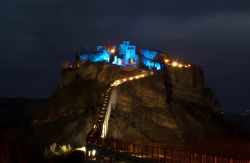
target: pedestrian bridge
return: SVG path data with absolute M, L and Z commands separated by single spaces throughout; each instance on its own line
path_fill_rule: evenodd
M 187 148 L 183 147 L 176 147 L 163 145 L 151 145 L 137 144 L 120 140 L 111 139 L 107 138 L 107 134 L 109 129 L 109 119 L 112 112 L 111 104 L 111 100 L 113 95 L 112 93 L 115 88 L 124 83 L 135 80 L 140 80 L 141 78 L 145 78 L 153 74 L 153 72 L 147 71 L 142 71 L 142 73 L 137 75 L 117 80 L 111 83 L 107 89 L 104 95 L 104 100 L 99 115 L 98 120 L 88 134 L 86 138 L 86 158 L 88 162 L 112 162 L 118 160 L 124 162 L 156 162 L 187 163 L 250 163 L 250 158 L 233 158 L 226 156 L 221 155 L 202 152 L 196 149 Z

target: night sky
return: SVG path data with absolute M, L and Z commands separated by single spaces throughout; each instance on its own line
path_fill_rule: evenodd
M 236 109 L 250 106 L 250 1 L 218 0 L 201 1 L 181 0 L 123 0 L 76 0 L 72 1 L 66 0 L 9 0 L 0 2 L 0 97 L 21 97 L 44 98 L 49 96 L 57 89 L 60 71 L 60 63 L 66 59 L 73 60 L 76 49 L 98 45 L 117 43 L 123 40 L 129 40 L 140 47 L 157 49 L 168 53 L 173 57 L 200 65 L 205 72 L 206 85 L 210 86 L 214 91 L 224 110 Z

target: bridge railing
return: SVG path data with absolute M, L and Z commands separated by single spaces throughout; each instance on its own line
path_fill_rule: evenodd
M 125 82 L 139 79 L 153 74 L 153 72 L 149 72 L 145 71 L 140 74 L 129 77 L 128 77 L 110 82 L 106 91 L 104 95 L 104 100 L 101 108 L 101 112 L 96 123 L 95 124 L 88 134 L 86 138 L 87 144 L 90 143 L 97 143 L 99 142 L 101 138 L 106 138 L 106 135 L 108 131 L 108 123 L 111 112 L 111 97 L 113 88 Z
M 96 123 L 95 123 L 93 127 L 87 135 L 86 138 L 86 143 L 89 144 L 101 144 L 101 143 L 103 139 L 101 138 L 104 133 L 103 129 L 107 126 L 103 126 L 105 121 L 105 118 L 107 118 L 107 112 L 110 100 L 110 99 L 112 92 L 112 83 L 110 83 L 110 84 L 104 95 L 104 100 L 101 108 L 101 112 L 98 118 Z M 105 132 L 105 136 L 106 138 L 106 134 Z M 106 130 L 105 131 L 106 133 Z
M 120 140 L 111 139 L 107 139 L 103 141 L 103 146 L 108 149 L 109 149 L 137 157 L 143 160 L 149 160 L 153 162 L 160 162 L 167 163 L 165 162 L 178 163 L 231 163 L 250 163 L 249 159 L 236 158 L 232 158 L 227 156 L 222 156 L 205 153 L 202 153 L 190 150 L 190 151 L 171 148 L 159 146 L 146 145 L 133 143 L 118 141 Z

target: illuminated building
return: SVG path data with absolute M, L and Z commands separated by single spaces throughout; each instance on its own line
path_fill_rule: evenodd
M 96 48 L 94 51 L 90 51 L 86 49 L 81 49 L 80 52 L 80 60 L 84 61 L 99 62 L 107 62 L 118 65 L 123 66 L 130 66 L 137 67 L 140 65 L 142 65 L 150 69 L 154 69 L 159 70 L 161 69 L 161 65 L 160 63 L 155 61 L 155 58 L 158 53 L 159 52 L 151 50 L 143 49 L 137 50 L 136 46 L 129 43 L 131 42 L 128 41 L 123 41 L 122 43 L 117 46 L 96 46 Z M 139 59 L 139 54 L 141 57 L 141 59 Z
M 136 47 L 135 45 L 131 45 L 129 41 L 123 41 L 119 46 L 119 54 L 123 56 L 124 60 L 123 59 L 123 64 L 128 65 L 130 65 L 137 66 L 138 62 L 138 54 L 136 54 Z
M 141 49 L 140 52 L 142 55 L 142 62 L 144 65 L 150 69 L 155 69 L 160 70 L 161 68 L 161 67 L 160 63 L 159 63 L 155 61 L 154 60 L 156 56 L 159 53 L 156 51 L 144 49 Z

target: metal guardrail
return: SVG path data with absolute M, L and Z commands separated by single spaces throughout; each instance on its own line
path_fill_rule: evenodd
M 184 150 L 165 147 L 147 145 L 124 142 L 118 140 L 112 139 L 107 139 L 102 141 L 105 143 L 103 145 L 105 148 L 120 152 L 129 154 L 135 157 L 141 158 L 143 160 L 148 160 L 154 162 L 162 162 L 167 163 L 165 162 L 177 163 L 175 162 L 182 163 L 250 163 L 250 159 L 234 158 L 210 154 Z

